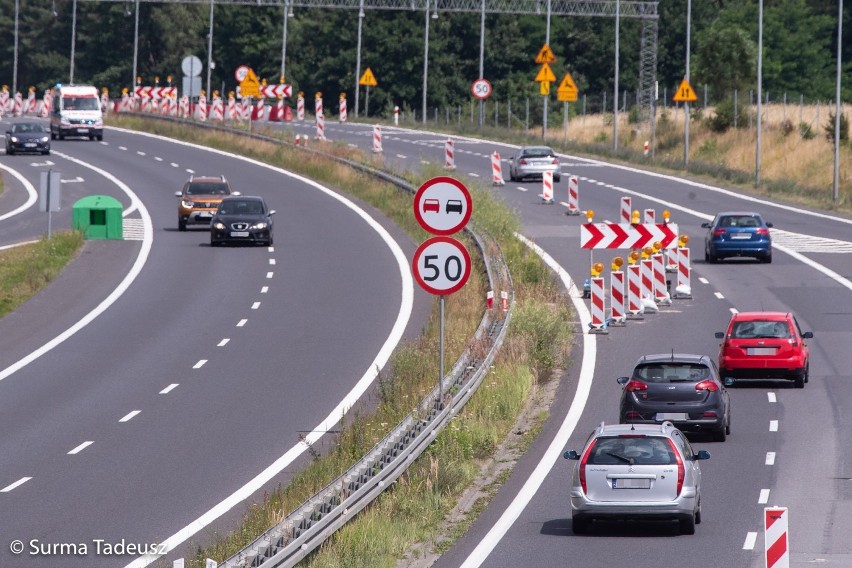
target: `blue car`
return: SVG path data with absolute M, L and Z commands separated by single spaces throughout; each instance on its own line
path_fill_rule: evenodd
M 746 257 L 755 258 L 764 263 L 772 263 L 772 246 L 771 235 L 769 230 L 773 225 L 764 221 L 758 213 L 750 212 L 723 212 L 717 214 L 712 222 L 701 224 L 708 230 L 705 239 L 705 262 L 712 263 L 731 257 Z

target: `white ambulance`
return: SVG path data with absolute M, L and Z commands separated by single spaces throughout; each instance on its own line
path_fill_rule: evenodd
M 54 87 L 50 126 L 52 139 L 63 139 L 67 136 L 82 137 L 87 137 L 91 140 L 97 139 L 99 141 L 103 139 L 103 118 L 98 91 L 96 87 L 88 85 L 68 85 L 58 84 Z

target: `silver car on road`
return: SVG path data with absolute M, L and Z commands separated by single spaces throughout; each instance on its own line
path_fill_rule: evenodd
M 600 425 L 588 439 L 581 454 L 573 450 L 565 452 L 564 458 L 578 461 L 574 469 L 570 497 L 572 512 L 572 527 L 575 534 L 587 534 L 593 520 L 677 520 L 681 534 L 694 534 L 696 524 L 701 523 L 701 473 L 698 461 L 709 459 L 710 455 L 707 451 L 694 452 L 686 436 L 669 421 L 658 425 L 640 424 Z
M 556 182 L 560 181 L 561 177 L 559 160 L 552 148 L 545 146 L 528 146 L 526 147 L 521 147 L 516 155 L 510 158 L 509 176 L 511 181 L 522 181 L 528 178 L 542 179 L 544 172 L 549 171 L 553 173 L 553 181 Z

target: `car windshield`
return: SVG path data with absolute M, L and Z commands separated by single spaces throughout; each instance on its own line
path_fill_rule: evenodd
M 719 227 L 742 228 L 754 228 L 759 227 L 761 223 L 758 217 L 749 215 L 738 215 L 736 216 L 733 215 L 729 216 L 724 216 L 719 219 Z
M 789 328 L 786 322 L 772 321 L 744 321 L 733 324 L 732 337 L 737 339 L 778 338 L 790 338 Z
M 95 96 L 85 97 L 75 97 L 71 96 L 69 97 L 63 97 L 62 100 L 63 109 L 68 110 L 98 110 L 100 107 L 100 102 Z
M 537 158 L 538 157 L 548 157 L 554 155 L 553 150 L 548 147 L 531 147 L 525 149 L 522 154 L 523 157 Z
M 192 195 L 225 195 L 230 194 L 229 188 L 227 184 L 223 182 L 192 182 L 188 187 L 185 194 Z
M 671 446 L 665 438 L 640 436 L 636 437 L 601 437 L 596 440 L 588 457 L 587 465 L 669 465 L 675 463 L 675 458 Z
M 695 382 L 710 378 L 711 372 L 709 368 L 705 365 L 695 363 L 679 362 L 664 362 L 637 366 L 633 373 L 633 377 L 648 383 L 691 382 Z
M 218 214 L 229 215 L 260 215 L 264 213 L 262 203 L 259 201 L 229 201 L 229 202 L 221 204 L 218 210 Z
M 45 132 L 44 127 L 40 124 L 29 124 L 26 123 L 22 124 L 17 124 L 12 126 L 12 132 L 16 133 L 35 132 Z

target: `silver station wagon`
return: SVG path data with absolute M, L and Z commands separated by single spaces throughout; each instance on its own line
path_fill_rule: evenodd
M 678 521 L 681 534 L 694 534 L 696 524 L 701 523 L 701 473 L 698 461 L 709 459 L 710 453 L 703 450 L 696 453 L 683 433 L 668 421 L 658 425 L 642 424 L 601 425 L 590 435 L 581 454 L 573 450 L 565 452 L 564 458 L 578 461 L 574 469 L 570 497 L 572 513 L 572 529 L 575 534 L 587 534 L 594 520 L 659 520 Z

